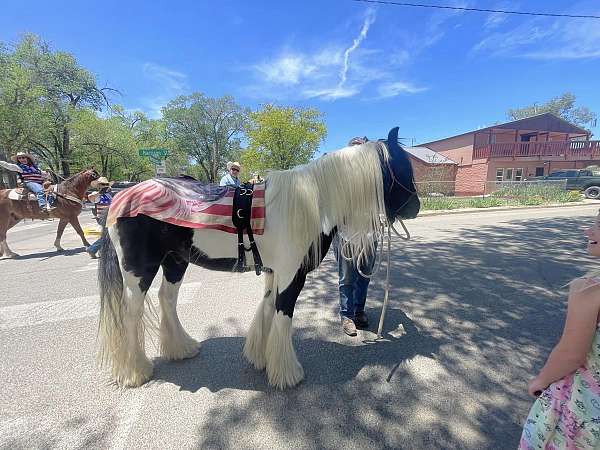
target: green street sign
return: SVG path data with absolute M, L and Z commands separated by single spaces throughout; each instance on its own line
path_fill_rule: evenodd
M 139 149 L 139 156 L 160 159 L 165 158 L 170 155 L 169 154 L 169 150 L 168 149 L 160 148 L 147 148 L 143 149 Z

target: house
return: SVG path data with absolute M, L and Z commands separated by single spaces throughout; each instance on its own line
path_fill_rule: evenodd
M 600 164 L 600 141 L 590 139 L 590 133 L 551 113 L 545 113 L 536 116 L 501 124 L 422 144 L 420 146 L 441 154 L 457 163 L 456 178 L 456 195 L 476 195 L 485 193 L 486 182 L 503 181 L 521 182 L 528 177 L 547 175 L 557 170 L 579 168 Z
M 451 159 L 426 147 L 403 147 L 408 154 L 412 166 L 417 189 L 420 194 L 442 193 L 448 195 L 454 195 L 454 182 L 456 178 L 458 164 Z

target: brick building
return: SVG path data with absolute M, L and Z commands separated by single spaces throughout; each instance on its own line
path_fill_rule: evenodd
M 548 112 L 532 117 L 497 125 L 426 143 L 420 145 L 452 160 L 457 164 L 456 175 L 456 195 L 477 195 L 483 193 L 485 182 L 494 181 L 521 181 L 529 177 L 547 175 L 560 169 L 582 168 L 587 166 L 600 164 L 600 141 L 590 140 L 590 133 Z

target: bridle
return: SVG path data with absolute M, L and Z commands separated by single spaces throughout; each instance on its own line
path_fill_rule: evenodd
M 383 162 L 392 181 L 388 190 L 387 195 L 391 195 L 394 185 L 398 185 L 402 189 L 409 194 L 407 199 L 398 209 L 398 211 L 402 210 L 406 205 L 409 202 L 413 199 L 413 197 L 418 195 L 416 191 L 411 190 L 402 183 L 397 179 L 391 166 L 388 158 L 386 158 L 385 152 L 383 148 L 383 142 L 378 141 L 378 151 Z M 399 219 L 406 233 L 408 234 L 408 231 L 403 222 L 402 219 Z M 400 236 L 393 226 L 393 223 L 391 225 L 397 235 Z

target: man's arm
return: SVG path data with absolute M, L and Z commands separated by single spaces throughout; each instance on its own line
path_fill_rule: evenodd
M 21 173 L 23 172 L 21 168 L 16 164 L 9 163 L 4 161 L 0 161 L 0 167 L 2 167 L 7 170 L 16 172 Z

